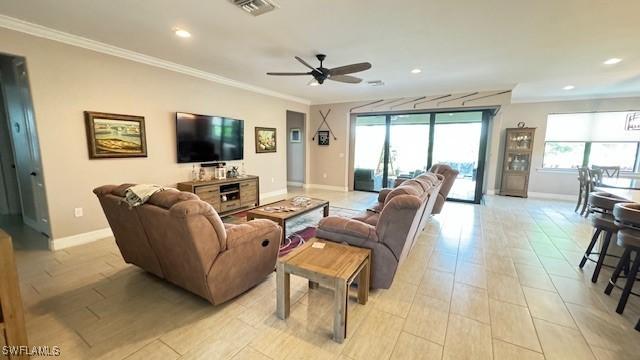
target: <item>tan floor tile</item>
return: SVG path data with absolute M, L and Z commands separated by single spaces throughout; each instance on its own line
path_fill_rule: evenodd
M 231 359 L 235 360 L 270 360 L 270 358 L 249 346 L 247 346 L 244 348 Z
M 220 327 L 216 333 L 204 339 L 198 344 L 191 348 L 179 358 L 183 360 L 198 359 L 228 359 L 232 357 L 256 337 L 258 330 L 239 320 L 234 319 L 224 326 Z
M 493 346 L 494 360 L 544 360 L 544 356 L 540 353 L 523 348 L 494 338 L 493 342 Z
M 597 360 L 637 360 L 638 357 L 637 354 L 620 353 L 592 346 L 591 348 Z
M 584 281 L 567 278 L 559 276 L 551 275 L 551 278 L 559 294 L 565 303 L 572 303 L 594 308 L 594 309 L 605 310 L 604 306 Z
M 405 332 L 402 332 L 399 337 L 391 357 L 392 360 L 429 359 L 441 359 L 443 348 L 442 346 Z
M 520 283 L 523 287 L 524 286 L 546 290 L 555 291 L 555 287 L 553 283 L 548 275 L 542 267 L 538 268 L 538 267 L 526 265 L 517 264 L 515 265 Z
M 431 341 L 442 345 L 444 344 L 447 327 L 449 313 L 448 312 L 448 303 L 440 300 L 421 295 L 417 295 L 412 305 L 408 316 L 404 324 L 403 330 Z
M 439 251 L 434 251 L 431 256 L 428 263 L 428 268 L 430 269 L 447 272 L 451 273 L 455 271 L 456 266 L 457 256 L 446 253 Z
M 517 279 L 517 274 L 512 259 L 507 257 L 503 257 L 489 256 L 486 262 L 486 268 L 487 272 L 491 272 L 512 277 Z
M 425 295 L 445 301 L 449 302 L 452 292 L 454 281 L 454 275 L 451 273 L 427 269 L 423 276 L 417 292 L 418 294 Z
M 418 287 L 415 285 L 396 280 L 393 283 L 389 290 L 382 292 L 379 296 L 375 298 L 375 308 L 379 310 L 387 312 L 394 315 L 406 318 L 412 303 Z
M 457 265 L 455 276 L 455 281 L 461 283 L 485 289 L 487 288 L 486 269 L 483 267 L 478 265 L 462 262 Z
M 355 360 L 366 359 L 387 359 L 391 354 L 394 345 L 402 329 L 403 323 L 403 319 L 399 317 L 380 311 L 374 309 L 363 322 L 354 335 L 348 342 L 342 353 Z
M 591 345 L 621 353 L 626 352 L 640 355 L 640 333 L 629 329 L 630 326 L 625 319 L 615 313 L 606 312 L 572 304 L 567 304 L 568 307 L 580 330 L 587 341 Z
M 558 258 L 554 258 L 539 256 L 539 258 L 548 274 L 553 275 L 576 279 L 582 279 L 582 275 L 577 271 L 578 267 L 570 265 L 563 257 L 559 259 Z
M 596 359 L 581 333 L 577 330 L 564 327 L 547 322 L 543 320 L 534 319 L 534 322 L 546 360 L 583 360 Z
M 486 290 L 459 283 L 455 283 L 451 306 L 451 313 L 460 315 L 488 324 L 490 323 L 489 302 L 488 294 Z
M 165 344 L 158 340 L 150 343 L 126 358 L 128 360 L 165 360 L 177 359 L 179 356 L 179 354 Z
M 499 301 L 490 300 L 491 325 L 493 337 L 534 351 L 542 352 L 530 314 L 527 308 Z
M 527 305 L 518 279 L 510 276 L 489 272 L 487 273 L 488 294 L 490 298 L 522 306 L 526 306 Z
M 532 317 L 548 321 L 563 326 L 577 328 L 561 297 L 557 293 L 538 289 L 523 287 L 523 289 L 530 312 Z
M 462 359 L 477 360 L 492 359 L 492 347 L 491 330 L 490 326 L 467 318 L 459 315 L 452 315 L 450 316 L 443 355 L 443 360 L 458 360 Z

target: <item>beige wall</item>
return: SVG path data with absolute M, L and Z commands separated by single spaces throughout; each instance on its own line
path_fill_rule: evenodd
M 349 142 L 353 141 L 351 131 L 351 118 L 350 109 L 372 101 L 316 105 L 311 106 L 311 131 L 315 130 L 322 120 L 319 110 L 325 113 L 331 109 L 328 121 L 338 140 L 331 139 L 330 147 L 317 146 L 317 141 L 311 145 L 311 161 L 313 165 L 308 183 L 323 186 L 329 186 L 333 188 L 348 189 L 353 189 L 353 176 L 349 160 L 353 161 Z M 462 100 L 448 103 L 449 107 L 441 106 L 437 110 L 450 109 L 460 109 L 476 107 L 504 107 L 510 103 L 510 94 L 505 94 L 485 99 L 462 105 Z M 491 140 L 487 149 L 488 166 L 485 170 L 487 178 L 486 184 L 494 184 L 498 154 L 498 144 Z M 502 116 L 499 112 L 489 130 L 489 140 L 498 138 Z M 354 110 L 354 113 L 362 113 L 389 110 L 384 107 L 365 107 Z M 393 111 L 404 110 L 413 110 L 411 103 L 404 107 L 394 108 Z M 423 108 L 418 110 L 428 110 L 434 107 L 435 103 L 425 103 Z M 477 95 L 481 96 L 495 92 L 488 92 Z M 463 94 L 457 94 L 450 97 L 454 98 Z M 325 172 L 327 177 L 322 177 Z
M 292 110 L 308 114 L 309 106 L 207 81 L 119 58 L 0 28 L 0 52 L 26 57 L 29 72 L 41 150 L 53 238 L 59 238 L 107 227 L 107 222 L 91 189 L 102 184 L 130 182 L 169 185 L 190 179 L 191 164 L 176 164 L 175 126 L 174 113 L 180 111 L 227 116 L 245 120 L 245 166 L 247 173 L 260 176 L 261 194 L 286 191 L 286 110 Z M 88 160 L 83 114 L 87 110 L 145 116 L 146 123 L 148 158 Z M 277 153 L 256 154 L 254 146 L 254 126 L 277 127 L 279 147 Z M 76 207 L 84 207 L 84 216 L 76 219 L 73 212 Z
M 467 106 L 501 106 L 500 110 L 490 125 L 485 183 L 485 190 L 492 192 L 500 187 L 500 171 L 502 162 L 505 128 L 516 126 L 518 122 L 524 121 L 528 126 L 537 128 L 535 140 L 529 191 L 536 193 L 571 195 L 577 194 L 576 176 L 575 172 L 555 172 L 541 170 L 547 114 L 552 113 L 562 113 L 596 111 L 640 110 L 640 98 L 628 98 L 529 103 L 510 103 L 510 97 L 506 96 L 475 102 Z M 352 181 L 348 180 L 351 172 L 348 164 L 349 144 L 343 141 L 349 139 L 349 109 L 368 102 L 348 103 L 317 105 L 311 107 L 312 125 L 317 126 L 321 120 L 318 109 L 327 110 L 332 109 L 329 121 L 338 139 L 331 147 L 323 148 L 312 144 L 312 163 L 317 165 L 317 169 L 312 169 L 309 183 L 344 188 L 352 188 Z M 451 109 L 462 109 L 461 103 L 451 102 Z M 365 108 L 356 111 L 381 111 L 385 108 L 373 109 Z M 327 178 L 322 178 L 322 173 L 332 168 L 336 170 L 329 172 Z M 344 158 L 340 157 L 341 153 L 347 154 Z M 438 110 L 445 109 L 438 106 Z
M 501 139 L 504 135 L 504 129 L 508 127 L 515 127 L 519 121 L 525 122 L 527 126 L 537 128 L 533 152 L 529 192 L 569 195 L 577 194 L 578 188 L 575 172 L 555 172 L 541 169 L 544 150 L 544 138 L 546 130 L 546 123 L 547 115 L 551 113 L 563 113 L 609 111 L 640 110 L 640 97 L 633 98 L 622 98 L 553 102 L 529 103 L 516 103 L 504 108 L 501 127 Z M 640 133 L 637 139 L 640 140 Z

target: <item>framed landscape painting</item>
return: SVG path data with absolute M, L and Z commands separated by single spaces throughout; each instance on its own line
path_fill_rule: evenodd
M 268 153 L 277 151 L 276 132 L 276 128 L 255 127 L 255 139 L 256 153 Z
M 89 154 L 90 159 L 111 158 L 142 157 L 147 157 L 146 139 L 144 119 L 145 117 L 85 111 L 85 122 Z

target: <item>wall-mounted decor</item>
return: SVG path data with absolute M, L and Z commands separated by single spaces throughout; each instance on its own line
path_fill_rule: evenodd
M 256 153 L 268 153 L 277 151 L 276 132 L 276 128 L 255 127 L 255 139 Z
M 311 140 L 315 140 L 316 136 L 318 137 L 318 145 L 327 146 L 330 144 L 329 135 L 332 135 L 334 140 L 338 140 L 331 129 L 327 121 L 328 116 L 332 110 L 330 108 L 325 115 L 322 111 L 323 110 L 319 110 L 321 116 L 323 120 L 318 127 L 315 133 Z M 320 130 L 324 124 L 328 127 L 328 131 Z
M 300 143 L 301 141 L 301 129 L 297 128 L 292 128 L 290 131 L 290 142 L 295 143 Z
M 628 114 L 626 120 L 626 130 L 640 130 L 640 112 L 634 112 Z
M 85 121 L 89 154 L 90 159 L 109 158 L 146 157 L 147 155 L 145 126 L 144 117 L 140 116 L 125 115 L 95 112 L 85 111 Z
M 325 146 L 331 145 L 330 144 L 330 131 L 318 131 L 317 133 L 318 141 L 318 145 Z

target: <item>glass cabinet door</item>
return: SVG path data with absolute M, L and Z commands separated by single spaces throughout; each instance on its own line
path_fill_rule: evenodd
M 508 135 L 508 150 L 522 150 L 527 151 L 531 150 L 532 145 L 532 133 L 529 131 L 511 131 Z
M 530 163 L 530 154 L 514 153 L 508 153 L 506 164 L 506 170 L 513 171 L 528 171 Z

